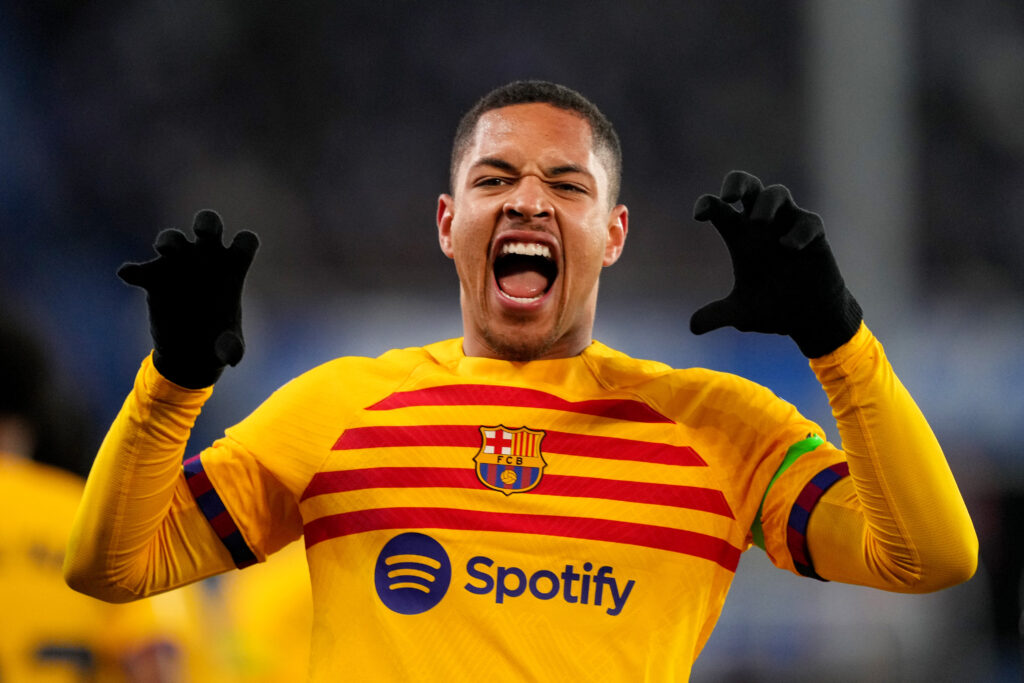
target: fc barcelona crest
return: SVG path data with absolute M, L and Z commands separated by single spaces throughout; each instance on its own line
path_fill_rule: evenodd
M 474 458 L 478 478 L 487 487 L 501 492 L 507 495 L 531 490 L 539 484 L 546 464 L 541 451 L 541 443 L 546 432 L 525 428 L 511 429 L 501 425 L 492 427 L 480 426 L 482 446 Z

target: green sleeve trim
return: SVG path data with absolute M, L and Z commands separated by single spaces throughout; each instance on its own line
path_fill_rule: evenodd
M 755 519 L 751 528 L 754 544 L 765 550 L 765 544 L 761 517 L 764 504 L 770 490 L 778 478 L 803 455 L 814 450 L 825 441 L 817 434 L 809 434 L 806 438 L 791 445 L 787 451 L 781 464 L 768 484 L 762 499 Z

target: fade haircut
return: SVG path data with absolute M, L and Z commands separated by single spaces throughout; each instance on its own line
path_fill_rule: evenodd
M 454 192 L 458 167 L 471 143 L 478 122 L 481 116 L 488 111 L 518 104 L 543 103 L 572 112 L 584 119 L 590 125 L 595 152 L 606 165 L 609 178 L 609 199 L 613 205 L 617 203 L 620 186 L 622 161 L 620 142 L 612 124 L 594 104 L 581 94 L 567 87 L 551 82 L 536 80 L 514 81 L 496 89 L 483 96 L 461 119 L 456 130 L 452 150 L 450 166 L 450 185 Z

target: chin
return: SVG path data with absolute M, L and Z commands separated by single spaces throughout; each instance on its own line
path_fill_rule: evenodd
M 483 336 L 487 345 L 498 358 L 509 361 L 522 362 L 534 360 L 544 356 L 554 345 L 557 340 L 553 335 L 535 337 L 523 334 L 508 333 L 500 334 L 485 330 Z

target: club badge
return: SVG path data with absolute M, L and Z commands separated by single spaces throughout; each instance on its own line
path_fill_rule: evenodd
M 546 464 L 540 446 L 546 432 L 525 428 L 511 429 L 502 425 L 480 427 L 482 442 L 480 449 L 474 458 L 478 478 L 487 487 L 501 492 L 507 495 L 524 492 L 534 489 L 540 482 Z

